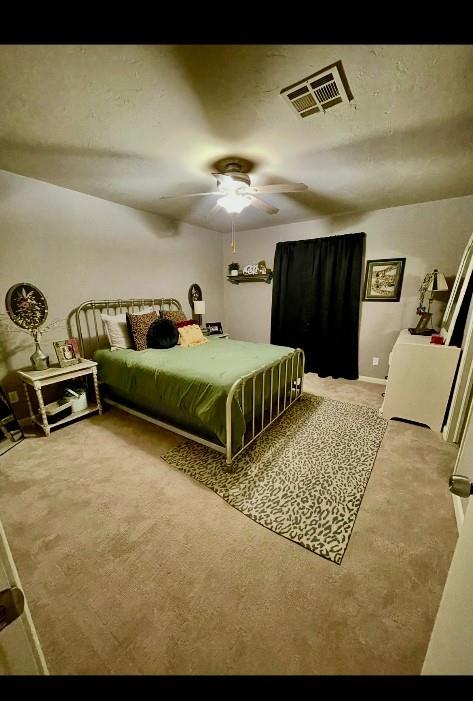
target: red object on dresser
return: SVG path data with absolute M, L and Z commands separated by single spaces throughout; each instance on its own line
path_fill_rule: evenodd
M 431 338 L 430 343 L 435 344 L 443 345 L 445 341 L 445 339 L 440 335 L 432 335 Z

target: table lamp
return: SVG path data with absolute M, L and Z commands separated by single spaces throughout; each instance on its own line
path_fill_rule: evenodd
M 445 291 L 449 289 L 444 275 L 436 269 L 426 275 L 419 289 L 420 295 L 418 307 L 416 311 L 420 318 L 416 328 L 409 328 L 409 332 L 414 335 L 431 335 L 435 333 L 434 329 L 428 327 L 432 316 L 430 312 L 430 307 L 433 296 L 436 292 Z M 428 306 L 425 306 L 424 299 L 426 295 L 429 297 Z
M 202 324 L 202 317 L 205 313 L 205 301 L 201 300 L 195 300 L 193 304 L 194 308 L 194 313 L 197 317 L 197 320 L 200 327 Z

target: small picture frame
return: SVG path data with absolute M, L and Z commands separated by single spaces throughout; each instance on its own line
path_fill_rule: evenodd
M 406 258 L 392 258 L 386 259 L 367 260 L 366 264 L 366 269 L 362 301 L 367 301 L 390 302 L 398 302 L 400 298 L 403 279 L 404 269 Z
M 66 340 L 66 343 L 71 344 L 73 347 L 76 358 L 80 359 L 81 355 L 80 353 L 79 340 L 75 338 L 71 338 Z
M 209 322 L 211 323 L 206 323 L 206 328 L 209 335 L 219 334 L 223 334 L 222 323 L 220 322 Z
M 78 346 L 72 342 L 77 340 L 75 339 L 67 339 L 63 341 L 54 341 L 53 345 L 59 362 L 60 367 L 66 367 L 80 362 L 78 352 Z

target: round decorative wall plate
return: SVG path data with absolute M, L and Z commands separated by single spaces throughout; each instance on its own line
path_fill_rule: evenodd
M 188 296 L 188 300 L 191 307 L 192 310 L 194 301 L 198 301 L 202 300 L 202 291 L 200 287 L 197 283 L 193 283 L 190 287 L 189 289 Z
M 19 283 L 12 286 L 7 292 L 5 302 L 7 311 L 12 321 L 21 328 L 26 329 L 34 329 L 39 327 L 46 320 L 48 313 L 48 309 L 46 299 L 41 291 L 33 285 L 29 283 Z

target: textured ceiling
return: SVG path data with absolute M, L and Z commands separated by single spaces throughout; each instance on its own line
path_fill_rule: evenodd
M 263 197 L 281 210 L 274 216 L 249 208 L 238 217 L 239 230 L 306 220 L 329 214 L 376 209 L 473 193 L 473 94 L 471 87 L 473 48 L 469 45 L 237 45 L 233 46 L 169 45 L 2 45 L 0 49 L 0 168 L 211 229 L 228 231 L 230 218 L 224 212 L 208 217 L 215 200 L 209 197 L 160 202 L 160 195 L 215 190 L 212 165 L 219 158 L 234 155 L 253 160 L 252 183 L 306 182 L 308 192 Z M 355 100 L 301 121 L 279 95 L 281 89 L 341 59 Z

